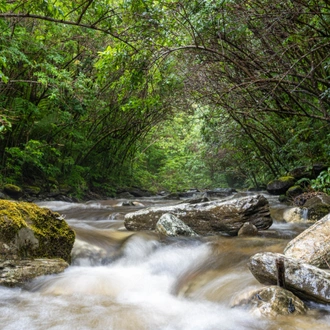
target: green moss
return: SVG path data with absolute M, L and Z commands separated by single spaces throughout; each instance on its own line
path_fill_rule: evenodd
M 38 247 L 31 247 L 27 244 L 21 252 L 22 256 L 40 257 L 53 258 L 58 257 L 70 262 L 70 258 L 71 252 L 75 238 L 75 233 L 58 213 L 39 207 L 35 204 L 22 202 L 0 201 L 0 239 L 6 243 L 12 243 L 17 236 L 20 229 L 26 227 L 32 230 L 35 238 L 39 241 Z
M 27 227 L 27 223 L 25 222 L 23 214 L 17 206 L 17 202 L 4 201 L 3 199 L 0 203 L 0 239 L 7 243 L 14 239 L 19 229 L 23 227 Z
M 278 180 L 284 182 L 290 182 L 295 181 L 295 178 L 292 176 L 282 176 L 284 177 L 279 177 Z
M 5 185 L 4 186 L 4 191 L 8 192 L 17 193 L 21 193 L 22 191 L 23 190 L 19 187 L 15 185 L 11 184 L 7 184 Z

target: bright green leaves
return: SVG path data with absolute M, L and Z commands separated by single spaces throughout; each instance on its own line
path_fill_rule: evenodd
M 6 116 L 2 115 L 0 115 L 0 139 L 4 137 L 2 135 L 7 131 L 11 129 L 12 125 L 10 121 Z

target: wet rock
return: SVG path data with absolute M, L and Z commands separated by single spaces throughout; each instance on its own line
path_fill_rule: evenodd
M 245 222 L 241 228 L 240 228 L 238 232 L 238 236 L 256 236 L 258 233 L 258 229 L 252 224 L 248 222 Z
M 308 216 L 307 209 L 298 207 L 291 207 L 284 210 L 283 211 L 283 217 L 282 219 L 283 221 L 293 223 L 310 221 L 308 218 Z
M 308 218 L 315 221 L 319 220 L 326 215 L 330 213 L 330 196 L 329 196 L 325 194 L 319 194 L 307 200 L 304 204 L 304 208 L 308 210 Z
M 171 213 L 177 217 L 199 235 L 207 235 L 226 234 L 234 236 L 236 235 L 245 222 L 249 222 L 259 229 L 268 229 L 272 223 L 269 210 L 269 204 L 266 198 L 261 195 L 255 195 L 251 196 L 239 198 L 226 201 L 217 201 L 195 204 L 183 203 L 172 206 L 156 207 L 147 208 L 139 211 L 126 214 L 125 219 L 125 227 L 129 230 L 137 231 L 140 230 L 155 230 L 156 224 L 160 217 L 166 213 Z
M 306 263 L 313 265 L 317 267 L 325 268 L 329 268 L 330 260 L 330 214 L 329 214 L 320 220 L 304 231 L 288 243 L 284 250 L 284 254 L 288 257 L 296 258 Z
M 288 189 L 293 186 L 295 182 L 295 178 L 291 176 L 284 176 L 286 177 L 281 177 L 268 183 L 267 188 L 267 190 L 270 194 L 277 195 L 285 194 Z
M 210 201 L 210 200 L 206 195 L 205 193 L 203 196 L 194 198 L 188 200 L 187 203 L 192 204 L 196 204 Z
M 156 225 L 156 231 L 166 236 L 198 236 L 194 231 L 183 222 L 175 216 L 173 214 L 167 213 L 163 215 L 162 215 L 158 221 Z
M 47 275 L 61 273 L 70 265 L 62 259 L 34 259 L 32 260 L 0 260 L 0 285 L 8 286 L 9 287 L 20 286 L 36 277 L 43 275 Z
M 249 269 L 254 276 L 260 283 L 268 285 L 277 285 L 277 273 L 276 262 L 283 259 L 285 271 L 285 288 L 293 293 L 302 300 L 312 301 L 323 304 L 330 304 L 330 273 L 326 271 L 300 261 L 294 258 L 290 258 L 278 253 L 264 252 L 266 253 L 259 253 L 251 257 L 248 264 Z
M 127 199 L 131 198 L 135 198 L 134 197 L 130 192 L 122 192 L 117 194 L 117 198 L 122 198 L 124 199 L 129 198 Z
M 262 288 L 250 290 L 246 292 L 241 293 L 232 300 L 231 307 L 239 307 L 237 306 L 248 308 L 254 315 L 259 316 L 263 316 L 269 318 L 275 318 L 279 315 L 295 315 L 304 314 L 307 312 L 307 308 L 305 304 L 296 296 L 291 292 L 278 286 L 271 286 Z
M 47 209 L 41 208 L 36 205 L 31 203 L 7 201 L 0 200 L 0 247 L 7 247 L 0 250 L 0 259 L 31 258 L 61 258 L 70 263 L 71 256 L 71 252 L 74 242 L 75 234 L 62 217 L 58 214 Z
M 212 190 L 207 190 L 206 192 L 207 196 L 212 197 L 226 197 L 231 195 L 237 192 L 238 191 L 232 188 L 216 188 Z
M 105 258 L 106 258 L 108 253 L 106 249 L 89 243 L 81 240 L 80 239 L 76 239 L 73 247 L 72 254 L 72 264 L 78 266 L 90 265 L 97 266 L 95 265 L 100 265 Z

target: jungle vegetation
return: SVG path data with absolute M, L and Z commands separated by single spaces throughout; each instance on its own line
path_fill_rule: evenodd
M 269 180 L 297 166 L 329 162 L 330 150 L 330 3 L 325 0 L 58 0 L 0 0 L 0 184 L 10 183 L 48 187 L 66 185 L 73 187 L 78 196 L 88 189 L 99 189 L 110 194 L 119 187 L 136 186 L 155 191 L 226 186 L 262 186 Z

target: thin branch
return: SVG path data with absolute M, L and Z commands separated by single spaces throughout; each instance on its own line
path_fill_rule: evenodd
M 130 43 L 122 38 L 117 34 L 110 32 L 110 29 L 103 29 L 96 26 L 87 24 L 70 21 L 61 19 L 56 19 L 51 17 L 26 13 L 0 13 L 0 18 L 23 18 L 30 19 L 28 18 L 36 19 L 53 22 L 56 23 L 77 26 L 102 32 L 111 36 L 114 38 L 119 40 L 127 45 L 136 51 L 138 50 Z

